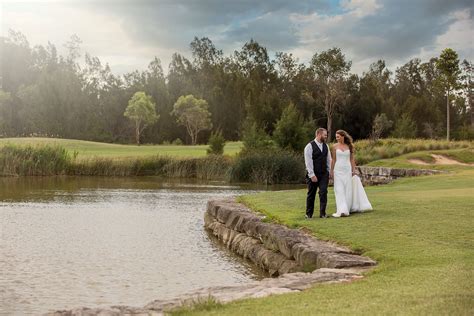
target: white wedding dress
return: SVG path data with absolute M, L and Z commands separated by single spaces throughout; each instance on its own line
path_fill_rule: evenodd
M 335 217 L 348 216 L 352 212 L 359 212 L 367 210 L 372 210 L 372 206 L 368 199 L 360 179 L 357 175 L 352 176 L 352 169 L 350 159 L 350 151 L 348 150 L 344 151 L 340 149 L 336 149 L 336 162 L 334 168 L 334 188 L 336 203 L 336 213 L 332 215 Z

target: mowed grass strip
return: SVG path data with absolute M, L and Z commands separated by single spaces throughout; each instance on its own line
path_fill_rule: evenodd
M 94 158 L 95 157 L 101 158 L 124 159 L 161 155 L 180 158 L 203 157 L 207 155 L 207 145 L 197 145 L 193 146 L 189 145 L 142 145 L 138 146 L 134 145 L 127 145 L 103 143 L 78 140 L 51 138 L 4 138 L 0 140 L 0 147 L 6 144 L 23 145 L 58 145 L 63 147 L 71 153 L 78 151 L 78 159 Z M 233 156 L 240 152 L 242 146 L 242 142 L 227 142 L 223 151 L 225 155 Z
M 305 221 L 304 216 L 306 190 L 299 190 L 261 193 L 242 197 L 241 201 L 274 219 L 291 227 L 304 227 L 320 238 L 337 241 L 377 260 L 379 265 L 363 279 L 351 283 L 318 285 L 304 292 L 234 302 L 205 311 L 190 312 L 191 315 L 474 315 L 474 252 L 473 248 L 474 232 L 474 169 L 459 170 L 455 173 L 402 179 L 386 186 L 368 187 L 367 192 L 375 210 L 346 218 Z M 333 190 L 329 190 L 329 214 L 335 211 Z

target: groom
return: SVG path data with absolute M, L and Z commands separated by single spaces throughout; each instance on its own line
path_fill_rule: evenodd
M 308 190 L 306 202 L 306 219 L 311 219 L 314 212 L 314 205 L 316 192 L 319 188 L 320 211 L 320 218 L 326 218 L 327 193 L 331 162 L 331 156 L 328 145 L 326 144 L 327 136 L 327 130 L 323 128 L 318 128 L 315 133 L 315 139 L 306 145 L 304 152 L 304 156 L 307 173 L 306 180 L 308 186 Z

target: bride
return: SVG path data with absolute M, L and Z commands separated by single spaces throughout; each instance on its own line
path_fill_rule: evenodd
M 345 130 L 338 130 L 336 133 L 336 139 L 337 143 L 333 146 L 332 151 L 331 176 L 334 180 L 334 188 L 336 203 L 336 212 L 331 216 L 335 217 L 348 216 L 352 212 L 358 212 L 366 210 L 372 210 L 372 207 L 368 199 L 359 177 L 356 174 L 356 167 L 354 157 L 354 148 L 351 136 Z

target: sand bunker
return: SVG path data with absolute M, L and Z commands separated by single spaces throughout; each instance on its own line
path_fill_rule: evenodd
M 432 154 L 431 153 L 431 157 L 433 157 L 434 161 L 433 163 L 428 163 L 419 159 L 408 159 L 409 162 L 414 164 L 423 165 L 434 165 L 432 164 L 439 165 L 455 165 L 470 166 L 474 166 L 474 164 L 463 163 L 448 157 L 442 155 Z

